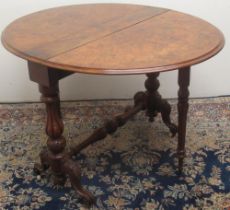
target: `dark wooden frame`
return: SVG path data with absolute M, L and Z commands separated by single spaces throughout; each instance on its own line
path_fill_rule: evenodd
M 188 99 L 189 93 L 188 89 L 189 83 L 190 67 L 179 69 L 179 75 L 178 80 L 179 86 L 178 97 L 179 95 L 178 110 L 178 127 L 170 121 L 171 108 L 168 102 L 162 98 L 158 91 L 160 84 L 158 79 L 159 73 L 148 73 L 146 82 L 145 83 L 146 91 L 136 93 L 134 97 L 134 106 L 125 110 L 125 112 L 116 116 L 111 120 L 107 121 L 103 127 L 98 129 L 84 141 L 68 151 L 65 150 L 66 141 L 62 134 L 64 129 L 60 108 L 59 85 L 58 87 L 59 80 L 72 74 L 72 72 L 65 71 L 48 67 L 30 62 L 28 63 L 30 79 L 39 84 L 39 89 L 42 95 L 40 100 L 46 104 L 47 117 L 46 132 L 48 137 L 47 144 L 47 148 L 43 149 L 40 154 L 41 164 L 35 164 L 35 172 L 41 174 L 50 167 L 53 173 L 54 181 L 57 184 L 64 184 L 68 176 L 73 187 L 80 196 L 91 206 L 95 201 L 94 195 L 82 188 L 81 183 L 81 171 L 79 165 L 72 158 L 73 155 L 77 155 L 82 150 L 88 146 L 104 138 L 109 134 L 114 133 L 118 127 L 122 126 L 131 118 L 140 111 L 145 110 L 150 122 L 152 122 L 157 113 L 161 113 L 162 119 L 165 124 L 169 129 L 174 137 L 178 131 L 178 147 L 177 151 L 179 164 L 178 165 L 178 169 L 181 174 L 183 167 L 183 162 L 185 155 L 185 146 L 186 126 L 188 107 Z

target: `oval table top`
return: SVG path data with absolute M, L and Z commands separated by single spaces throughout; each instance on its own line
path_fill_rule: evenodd
M 60 7 L 37 12 L 18 19 L 12 23 L 3 31 L 2 38 L 2 42 L 6 49 L 18 56 L 24 59 L 50 67 L 82 73 L 99 74 L 141 74 L 145 73 L 167 71 L 189 66 L 202 62 L 218 53 L 224 47 L 224 39 L 223 35 L 217 28 L 205 21 L 195 17 L 179 12 L 166 9 L 146 6 L 123 4 L 86 4 Z

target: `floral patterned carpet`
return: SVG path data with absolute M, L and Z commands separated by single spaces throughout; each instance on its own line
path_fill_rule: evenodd
M 114 134 L 82 151 L 77 158 L 82 168 L 84 186 L 96 195 L 97 199 L 96 204 L 92 209 L 99 210 L 175 210 L 230 210 L 230 98 L 224 98 L 201 99 L 190 99 L 190 106 L 187 130 L 187 156 L 185 160 L 184 173 L 181 177 L 177 175 L 177 160 L 175 154 L 177 142 L 176 137 L 171 138 L 168 129 L 162 122 L 160 116 L 156 118 L 154 123 L 149 123 L 143 112 L 139 114 Z M 41 179 L 33 173 L 33 165 L 38 159 L 38 154 L 47 139 L 44 133 L 45 112 L 43 104 L 0 104 L 0 209 L 29 210 L 35 209 L 64 210 L 79 209 L 84 210 L 88 208 L 79 203 L 79 199 L 72 190 L 68 181 L 64 187 L 58 187 L 53 185 L 48 172 L 46 177 Z M 122 112 L 125 106 L 132 103 L 131 101 L 94 101 L 86 102 L 64 102 L 62 106 L 63 116 L 65 123 L 65 135 L 69 143 L 76 144 L 85 138 L 97 127 L 102 125 L 104 115 L 108 118 L 114 114 Z M 177 118 L 176 105 L 176 100 L 170 100 L 173 109 L 172 118 L 175 123 Z

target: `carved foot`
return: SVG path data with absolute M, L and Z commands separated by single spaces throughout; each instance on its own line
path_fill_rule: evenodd
M 35 163 L 34 168 L 34 170 L 35 174 L 40 175 L 44 174 L 44 173 L 50 166 L 49 161 L 48 152 L 47 148 L 43 148 L 42 152 L 41 150 L 39 157 L 40 155 L 40 162 L 42 163 L 38 164 L 40 163 Z
M 68 177 L 69 177 L 71 184 L 74 189 L 81 197 L 88 206 L 95 204 L 95 199 L 93 195 L 88 191 L 83 188 L 81 184 L 81 171 L 79 166 L 76 162 L 69 158 L 64 160 L 63 169 L 63 170 Z
M 161 113 L 162 119 L 165 124 L 169 129 L 172 134 L 172 138 L 173 137 L 177 134 L 178 130 L 178 127 L 174 124 L 172 123 L 170 118 L 171 108 L 170 104 L 165 100 L 162 99 L 161 104 L 159 108 Z
M 52 178 L 55 185 L 64 185 L 66 181 L 67 177 L 69 177 L 72 186 L 76 192 L 82 199 L 84 204 L 88 205 L 86 206 L 90 206 L 95 203 L 95 199 L 93 195 L 82 187 L 81 182 L 81 171 L 79 166 L 76 162 L 76 161 L 72 160 L 70 156 L 66 155 L 64 155 L 62 160 L 58 163 L 60 163 L 60 169 L 59 174 L 57 174 L 53 172 Z M 40 154 L 41 164 L 37 164 L 37 162 L 34 166 L 34 172 L 38 175 L 39 175 L 43 178 L 45 175 L 44 171 L 45 172 L 50 166 L 51 161 L 52 157 L 49 153 L 47 149 L 43 149 L 41 153 Z

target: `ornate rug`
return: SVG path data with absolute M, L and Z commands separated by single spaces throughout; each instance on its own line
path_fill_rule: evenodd
M 213 98 L 211 99 L 196 99 L 190 100 L 190 108 L 188 117 L 187 136 L 187 155 L 184 166 L 184 173 L 181 177 L 177 175 L 177 161 L 175 153 L 177 142 L 177 137 L 171 138 L 168 129 L 162 122 L 159 115 L 153 123 L 149 123 L 143 112 L 139 114 L 114 134 L 82 151 L 76 158 L 81 165 L 83 177 L 83 185 L 97 196 L 96 206 L 90 208 L 96 210 L 190 210 L 230 210 L 230 98 Z M 33 173 L 33 165 L 38 159 L 38 153 L 47 140 L 44 133 L 45 113 L 43 104 L 37 103 L 35 104 L 0 104 L 0 209 L 25 210 L 39 209 L 44 210 L 70 210 L 77 209 L 84 210 L 88 208 L 79 203 L 79 199 L 71 188 L 68 181 L 64 187 L 56 187 L 50 182 L 49 171 L 43 179 Z M 65 129 L 65 135 L 70 144 L 76 144 L 91 134 L 92 130 L 103 124 L 103 117 L 109 118 L 114 114 L 120 113 L 132 101 L 94 101 L 86 102 L 63 102 L 62 107 Z M 177 123 L 176 100 L 170 100 L 172 107 L 172 120 Z

